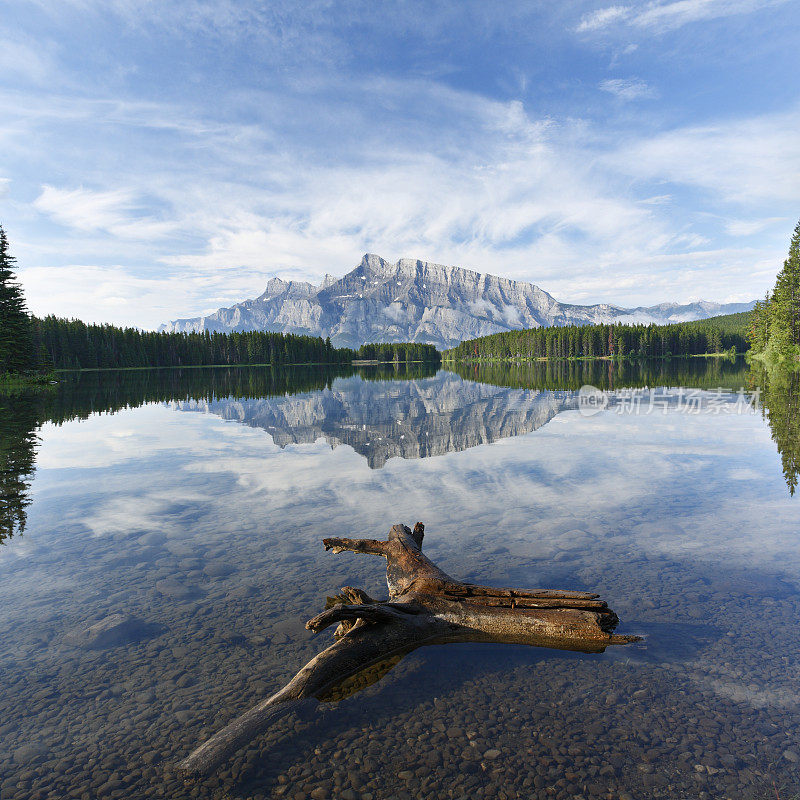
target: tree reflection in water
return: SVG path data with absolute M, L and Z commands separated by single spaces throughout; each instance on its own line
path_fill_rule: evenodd
M 41 400 L 38 392 L 22 392 L 0 393 L 0 544 L 16 534 L 21 534 L 25 529 L 27 508 L 31 502 L 29 495 L 30 484 L 35 470 L 35 460 L 38 441 L 37 431 L 41 419 L 40 412 Z
M 763 412 L 768 422 L 773 440 L 776 444 L 781 459 L 783 472 L 790 494 L 794 496 L 800 472 L 800 375 L 797 371 L 774 370 L 752 370 L 750 377 L 750 385 L 754 388 L 759 386 Z

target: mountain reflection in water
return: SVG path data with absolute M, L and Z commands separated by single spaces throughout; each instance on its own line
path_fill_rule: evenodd
M 609 392 L 626 387 L 673 386 L 738 389 L 747 381 L 743 363 L 717 359 L 673 362 L 556 362 L 519 364 L 457 365 L 458 374 L 444 369 L 427 378 L 404 372 L 396 375 L 403 380 L 386 380 L 385 374 L 363 373 L 335 380 L 325 388 L 309 393 L 274 397 L 202 399 L 173 402 L 175 410 L 208 413 L 269 432 L 276 445 L 309 444 L 323 438 L 333 448 L 345 443 L 366 458 L 370 468 L 382 468 L 390 458 L 424 458 L 463 450 L 536 431 L 564 410 L 577 409 L 579 388 L 587 383 Z
M 461 450 L 534 431 L 565 409 L 577 407 L 575 393 L 514 389 L 466 381 L 452 373 L 441 371 L 435 377 L 402 381 L 368 381 L 359 376 L 336 379 L 329 388 L 311 393 L 272 398 L 181 401 L 172 404 L 176 410 L 205 412 L 268 431 L 278 446 L 312 443 L 323 437 L 333 448 L 345 443 L 365 457 L 371 468 L 380 468 L 392 457 L 423 458 Z
M 576 408 L 579 388 L 588 384 L 611 393 L 629 388 L 682 386 L 691 389 L 736 391 L 744 385 L 761 388 L 761 402 L 783 461 L 785 479 L 792 493 L 797 483 L 799 437 L 796 428 L 797 376 L 772 376 L 748 371 L 743 361 L 718 358 L 663 361 L 454 364 L 444 371 L 423 364 L 352 367 L 299 366 L 280 369 L 241 367 L 63 373 L 58 386 L 45 390 L 23 390 L 0 396 L 0 541 L 24 530 L 29 486 L 34 471 L 38 429 L 47 422 L 56 424 L 151 403 L 169 403 L 175 410 L 210 413 L 267 431 L 279 447 L 325 440 L 333 447 L 344 443 L 363 456 L 371 468 L 380 468 L 391 458 L 424 458 L 467 449 L 536 431 L 563 411 Z

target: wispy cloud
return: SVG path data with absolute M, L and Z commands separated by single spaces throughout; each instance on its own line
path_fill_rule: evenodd
M 654 136 L 627 142 L 619 151 L 608 156 L 608 160 L 616 168 L 640 178 L 662 182 L 672 182 L 701 188 L 713 197 L 733 202 L 774 201 L 796 205 L 800 191 L 800 138 L 796 135 L 800 122 L 800 108 L 789 112 L 742 119 L 729 119 L 713 125 L 683 127 Z
M 124 190 L 115 190 L 103 192 L 93 191 L 81 187 L 73 190 L 67 190 L 45 185 L 40 195 L 34 202 L 34 207 L 56 219 L 60 223 L 82 230 L 112 229 L 127 221 L 128 215 L 134 208 L 132 193 Z
M 627 20 L 631 14 L 631 8 L 627 6 L 616 5 L 597 10 L 589 13 L 584 16 L 579 23 L 576 29 L 579 32 L 585 32 L 597 30 L 605 28 L 616 22 Z
M 788 0 L 675 0 L 671 2 L 650 2 L 637 5 L 614 5 L 588 13 L 581 19 L 575 30 L 581 33 L 605 30 L 619 24 L 653 32 L 662 32 L 679 28 L 689 23 L 748 13 L 779 4 Z
M 149 218 L 144 212 L 145 204 L 136 200 L 133 191 L 126 189 L 98 191 L 85 188 L 63 189 L 46 184 L 32 206 L 39 211 L 48 215 L 61 224 L 79 231 L 104 231 L 120 238 L 133 238 L 141 240 L 167 235 L 173 230 L 173 225 Z
M 0 38 L 0 71 L 7 76 L 13 75 L 24 80 L 28 80 L 39 83 L 52 73 L 53 67 L 53 61 L 41 46 L 37 47 L 34 43 L 4 38 Z
M 253 285 L 252 274 L 239 275 L 223 272 L 215 275 L 187 274 L 177 281 L 175 274 L 166 273 L 159 277 L 145 277 L 129 267 L 68 264 L 60 267 L 42 267 L 26 268 L 23 273 L 26 292 L 32 311 L 39 314 L 53 313 L 57 315 L 72 316 L 78 313 L 86 322 L 105 322 L 113 320 L 130 324 L 154 327 L 160 322 L 175 317 L 176 309 L 197 309 L 199 313 L 209 313 L 222 306 L 237 302 L 252 292 Z M 209 298 L 216 298 L 217 302 L 209 305 Z M 135 314 L 130 313 L 131 305 L 137 310 Z
M 729 220 L 725 226 L 727 232 L 733 236 L 752 236 L 761 232 L 774 225 L 786 223 L 790 221 L 785 217 L 772 217 L 761 219 L 743 219 Z
M 614 95 L 622 100 L 629 101 L 633 100 L 653 98 L 657 97 L 657 92 L 644 81 L 637 79 L 606 79 L 599 84 L 599 88 L 604 91 Z
M 649 3 L 640 11 L 632 16 L 631 23 L 637 27 L 659 30 L 673 30 L 689 23 L 748 13 L 786 1 L 787 0 L 676 0 L 675 2 L 661 3 Z

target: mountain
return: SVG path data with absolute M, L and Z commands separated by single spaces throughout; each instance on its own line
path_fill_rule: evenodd
M 306 282 L 271 279 L 262 295 L 203 317 L 173 320 L 159 330 L 184 332 L 262 330 L 330 337 L 335 346 L 357 347 L 366 342 L 416 341 L 434 344 L 444 350 L 464 340 L 512 329 L 557 325 L 604 323 L 610 322 L 666 324 L 749 310 L 753 303 L 718 304 L 703 301 L 682 305 L 669 302 L 650 307 L 625 308 L 606 304 L 584 306 L 561 303 L 536 285 L 454 267 L 405 258 L 393 264 L 376 255 L 366 254 L 358 266 L 339 280 L 327 274 L 320 287 Z
M 267 431 L 276 445 L 282 448 L 297 444 L 311 444 L 322 438 L 333 448 L 343 444 L 351 447 L 365 458 L 372 469 L 380 469 L 391 458 L 415 459 L 441 455 L 525 434 L 538 429 L 562 411 L 578 408 L 577 393 L 540 391 L 496 386 L 464 380 L 451 372 L 439 371 L 434 377 L 399 381 L 369 381 L 357 376 L 335 379 L 330 387 L 322 390 L 282 397 L 175 401 L 170 404 L 174 410 L 212 414 Z

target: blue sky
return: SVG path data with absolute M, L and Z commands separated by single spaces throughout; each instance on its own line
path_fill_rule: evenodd
M 32 311 L 149 327 L 258 295 L 271 276 L 319 281 L 325 272 L 341 276 L 370 251 L 390 259 L 414 257 L 532 281 L 566 302 L 638 305 L 669 300 L 752 300 L 772 285 L 800 211 L 800 5 L 786 0 L 662 0 L 654 2 L 272 2 L 173 0 L 0 0 L 0 221 L 9 233 Z

